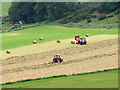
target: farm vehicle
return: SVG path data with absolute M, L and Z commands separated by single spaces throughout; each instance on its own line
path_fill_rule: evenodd
M 53 59 L 53 62 L 51 63 L 56 63 L 61 62 L 59 63 L 63 62 L 63 59 L 59 56 L 61 55 L 55 55 Z
M 85 37 L 79 37 L 79 35 L 76 35 L 75 38 L 76 42 L 77 40 L 76 44 L 85 45 L 86 45 L 87 42 Z

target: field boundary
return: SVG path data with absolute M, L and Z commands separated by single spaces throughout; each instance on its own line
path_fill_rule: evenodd
M 15 82 L 9 82 L 2 84 L 0 84 L 1 85 L 6 85 L 10 84 L 23 82 L 30 81 L 38 80 L 45 79 L 57 78 L 62 77 L 74 76 L 81 75 L 85 75 L 98 73 L 109 72 L 109 71 L 118 70 L 119 71 L 120 69 L 120 68 L 116 68 L 112 69 L 107 69 L 100 71 L 102 70 L 99 70 L 95 72 L 90 72 L 84 73 L 80 73 L 69 75 L 61 75 L 48 77 L 41 78 L 31 79 L 22 80 Z M 118 72 L 118 73 L 119 73 L 119 72 Z

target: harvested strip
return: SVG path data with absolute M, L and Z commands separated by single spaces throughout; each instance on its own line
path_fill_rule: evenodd
M 107 69 L 118 68 L 118 39 L 108 39 L 110 40 L 106 40 L 99 42 L 92 43 L 85 46 L 75 47 L 64 49 L 51 51 L 49 52 L 41 53 L 30 55 L 23 56 L 6 59 L 3 60 L 3 81 L 2 83 L 10 82 L 14 82 L 20 80 L 31 79 L 47 77 L 57 75 L 61 75 L 65 74 L 66 75 L 80 73 L 90 72 Z M 62 64 L 45 64 L 52 60 L 53 56 L 56 53 L 61 53 L 59 54 L 63 57 L 64 61 Z

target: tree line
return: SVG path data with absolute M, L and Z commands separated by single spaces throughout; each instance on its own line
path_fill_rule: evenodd
M 25 21 L 26 23 L 30 23 L 46 21 L 47 20 L 49 22 L 57 20 L 62 20 L 67 21 L 70 17 L 70 20 L 81 20 L 87 18 L 87 14 L 88 15 L 92 13 L 96 10 L 102 13 L 110 13 L 114 11 L 119 8 L 119 4 L 114 2 L 97 3 L 78 2 L 12 2 L 12 4 L 10 8 L 9 9 L 9 13 L 8 11 L 9 18 L 11 22 L 15 23 L 19 21 Z

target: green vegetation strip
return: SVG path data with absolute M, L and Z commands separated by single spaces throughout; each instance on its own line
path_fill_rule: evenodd
M 56 76 L 41 78 L 33 79 L 29 79 L 15 82 L 11 82 L 3 84 L 3 88 L 117 88 L 118 86 L 118 70 L 120 69 L 108 69 L 110 70 L 98 71 L 94 72 L 84 73 L 69 75 L 64 75 Z

